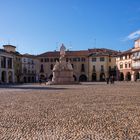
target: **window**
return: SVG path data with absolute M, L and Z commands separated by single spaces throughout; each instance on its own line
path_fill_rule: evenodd
M 129 63 L 129 69 L 131 67 L 131 63 Z
M 124 68 L 123 67 L 123 64 L 120 64 L 120 69 Z
M 28 74 L 30 74 L 30 70 L 28 70 Z
M 72 60 L 76 62 L 78 60 L 76 58 L 72 58 L 74 59 Z
M 109 66 L 109 72 L 111 72 L 111 66 Z
M 51 57 L 50 62 L 53 62 L 53 58 L 52 59 Z
M 103 73 L 104 69 L 104 66 L 102 64 L 101 66 L 101 70 Z
M 93 72 L 95 72 L 96 71 L 95 66 L 94 64 L 93 66 Z
M 82 62 L 85 62 L 85 58 L 83 56 L 81 59 Z
M 109 62 L 111 62 L 111 58 L 109 58 Z
M 53 64 L 51 64 L 50 67 L 51 70 L 53 70 Z
M 127 55 L 125 55 L 125 59 L 127 59 Z
M 44 67 L 42 63 L 41 65 L 40 72 L 43 73 L 44 73 Z
M 125 63 L 125 68 L 127 68 L 127 63 Z
M 34 64 L 34 62 L 35 61 L 31 60 L 31 63 Z
M 80 58 L 76 58 L 78 59 L 76 60 L 80 62 Z
M 74 69 L 74 64 L 71 64 L 73 69 Z
M 4 57 L 1 57 L 1 66 L 2 68 L 6 68 L 6 57 L 2 56 Z
M 23 71 L 23 73 L 26 74 L 27 72 L 27 70 L 24 66 Z
M 42 59 L 41 57 L 40 62 L 43 62 L 43 58 Z
M 8 68 L 12 69 L 12 58 L 8 58 L 7 60 L 8 66 Z
M 96 62 L 96 58 L 92 58 L 92 62 Z
M 120 56 L 120 60 L 123 60 L 123 56 Z
M 59 61 L 59 58 L 54 58 L 54 62 Z
M 100 57 L 100 61 L 104 61 L 104 57 Z
M 85 72 L 85 67 L 83 63 L 81 66 L 81 72 Z
M 45 62 L 49 62 L 49 58 L 45 58 Z

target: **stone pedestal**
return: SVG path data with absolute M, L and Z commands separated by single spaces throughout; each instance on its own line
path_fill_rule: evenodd
M 48 83 L 50 84 L 75 84 L 76 82 L 74 80 L 73 73 L 73 69 L 71 64 L 70 61 L 66 62 L 65 53 L 65 48 L 63 44 L 62 45 L 60 49 L 60 56 L 59 63 L 57 60 L 56 63 L 54 66 L 53 71 L 53 77 L 51 82 Z
M 74 83 L 73 72 L 72 70 L 64 70 L 60 71 L 58 70 L 54 70 L 53 73 L 52 83 L 55 84 L 69 84 Z

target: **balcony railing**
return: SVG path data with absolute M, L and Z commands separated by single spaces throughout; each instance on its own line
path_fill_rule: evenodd
M 140 69 L 140 62 L 135 62 L 137 63 L 132 63 L 132 69 Z
M 140 60 L 140 56 L 139 55 L 137 56 L 132 56 L 132 60 Z

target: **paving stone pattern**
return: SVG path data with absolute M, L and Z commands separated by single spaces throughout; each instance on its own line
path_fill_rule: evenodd
M 7 88 L 0 88 L 0 140 L 140 140 L 140 83 L 122 82 L 117 82 L 113 85 L 108 85 L 105 83 L 84 83 L 81 85 L 31 85 L 16 86 Z

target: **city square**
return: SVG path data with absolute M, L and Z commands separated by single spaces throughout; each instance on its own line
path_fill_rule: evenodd
M 140 138 L 140 93 L 140 89 L 139 82 L 116 82 L 113 84 L 107 84 L 104 82 L 85 82 L 75 85 L 45 85 L 43 82 L 41 85 L 37 84 L 9 85 L 0 85 L 0 139 L 2 140 L 124 140 L 139 140 Z

